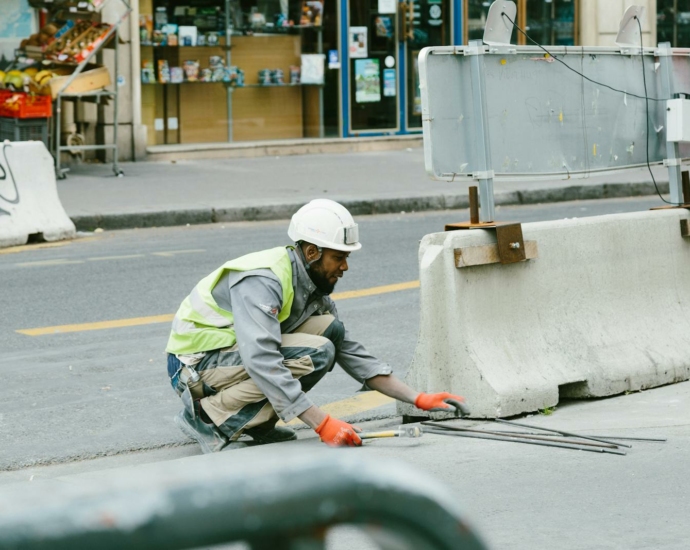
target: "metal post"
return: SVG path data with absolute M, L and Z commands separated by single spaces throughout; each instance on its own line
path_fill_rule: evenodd
M 485 89 L 484 62 L 483 54 L 484 48 L 482 40 L 472 40 L 469 45 L 474 48 L 476 53 L 472 55 L 471 66 L 471 72 L 473 103 L 473 108 L 475 116 L 475 133 L 477 152 L 477 160 L 478 172 L 475 176 L 479 186 L 480 193 L 481 215 L 481 222 L 490 222 L 494 220 L 495 212 L 493 185 L 493 174 L 490 145 L 488 116 Z
M 669 176 L 670 202 L 677 204 L 683 203 L 682 190 L 682 182 L 679 145 L 677 142 L 672 142 L 666 141 L 666 157 Z M 671 99 L 674 87 L 673 84 L 673 74 L 672 59 L 670 50 L 671 46 L 669 42 L 658 44 L 659 51 L 659 55 L 661 82 L 661 93 L 663 98 Z M 641 59 L 644 64 L 644 57 L 642 54 Z
M 113 152 L 113 171 L 117 177 L 121 177 L 123 174 L 119 169 L 118 163 L 119 159 L 118 137 L 119 117 L 119 92 L 118 88 L 119 68 L 119 25 L 115 31 L 113 39 L 115 43 L 114 52 L 115 57 L 114 64 L 114 75 L 115 79 L 114 86 L 114 93 L 113 136 L 114 147 Z
M 230 0 L 225 0 L 225 24 L 226 38 L 225 42 L 226 60 L 226 66 L 229 68 L 231 64 L 231 35 L 232 33 L 230 27 Z M 233 87 L 226 83 L 227 116 L 227 122 L 228 142 L 232 142 L 233 138 L 232 100 Z
M 469 197 L 470 219 L 471 224 L 479 224 L 479 215 L 478 192 L 478 188 L 475 186 L 471 186 L 469 189 Z
M 61 152 L 60 148 L 61 136 L 61 119 L 62 101 L 61 94 L 58 94 L 56 98 L 56 111 L 54 115 L 54 122 L 53 126 L 54 130 L 54 136 L 53 136 L 55 151 L 56 175 L 58 179 L 65 179 L 61 169 Z
M 323 97 L 325 82 L 325 69 L 324 72 L 324 83 L 318 87 L 319 101 L 319 137 L 322 138 L 324 137 L 324 112 Z M 317 28 L 317 53 L 322 54 L 323 52 L 323 39 L 322 35 L 323 29 L 323 13 L 322 15 L 322 25 Z

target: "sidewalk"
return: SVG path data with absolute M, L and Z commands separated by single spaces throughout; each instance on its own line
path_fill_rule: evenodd
M 539 415 L 517 420 L 532 425 L 578 433 L 605 436 L 668 438 L 666 443 L 633 441 L 625 456 L 426 434 L 420 439 L 384 439 L 367 441 L 362 449 L 330 449 L 332 456 L 358 458 L 394 469 L 400 461 L 422 475 L 431 477 L 445 486 L 447 494 L 465 510 L 465 517 L 491 548 L 531 549 L 538 548 L 580 549 L 585 548 L 687 548 L 690 479 L 687 475 L 687 455 L 690 450 L 690 381 L 612 398 L 562 403 L 551 416 Z M 18 502 L 26 492 L 26 500 L 41 487 L 59 502 L 61 496 L 82 485 L 93 492 L 159 476 L 171 471 L 170 483 L 192 479 L 195 474 L 227 468 L 256 473 L 270 460 L 278 460 L 287 469 L 327 450 L 310 430 L 300 430 L 300 440 L 281 444 L 241 448 L 210 455 L 200 455 L 196 444 L 75 463 L 0 473 L 0 502 Z M 327 550 L 375 549 L 356 532 L 347 529 L 328 537 Z M 394 426 L 400 419 L 361 424 L 368 431 Z M 482 429 L 497 429 L 494 424 L 478 422 Z
M 110 165 L 80 165 L 72 167 L 67 179 L 58 182 L 58 191 L 64 207 L 80 230 L 112 229 L 224 222 L 287 219 L 303 204 L 314 198 L 330 198 L 343 203 L 355 215 L 395 212 L 467 208 L 467 182 L 449 183 L 430 180 L 424 171 L 423 150 L 418 147 L 394 151 L 237 159 L 218 159 L 128 163 L 120 165 L 127 176 L 120 178 L 113 177 Z M 648 172 L 645 168 L 583 179 L 551 181 L 495 182 L 496 205 L 509 205 L 648 195 L 656 193 Z M 668 192 L 668 176 L 665 167 L 653 167 L 654 173 L 662 192 Z

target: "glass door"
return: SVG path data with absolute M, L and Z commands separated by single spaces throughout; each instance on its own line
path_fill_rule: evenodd
M 397 48 L 398 41 L 397 0 L 348 0 L 348 34 L 347 38 L 349 71 L 349 131 L 356 134 L 365 133 L 393 132 L 399 129 L 398 115 L 399 107 L 397 91 L 399 75 Z
M 421 115 L 421 98 L 419 84 L 418 55 L 423 47 L 448 45 L 452 44 L 451 11 L 449 0 L 405 0 L 400 6 L 403 13 L 401 18 L 402 26 L 401 40 L 405 40 L 405 48 L 407 83 L 406 104 L 407 128 L 413 130 L 422 128 Z

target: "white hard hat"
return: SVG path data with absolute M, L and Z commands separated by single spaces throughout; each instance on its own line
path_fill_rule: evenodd
M 337 202 L 327 199 L 315 199 L 302 207 L 292 216 L 288 231 L 288 235 L 294 242 L 305 241 L 320 247 L 349 252 L 359 250 L 362 246 L 359 242 L 358 227 L 348 210 Z

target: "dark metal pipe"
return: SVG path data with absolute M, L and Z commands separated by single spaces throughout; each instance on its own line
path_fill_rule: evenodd
M 468 433 L 461 433 L 445 430 L 432 429 L 424 431 L 430 434 L 451 436 L 502 441 L 521 443 L 541 446 L 545 446 L 584 451 L 622 455 L 626 455 L 626 452 L 615 449 L 609 449 L 597 447 L 586 447 L 572 444 L 556 443 L 551 443 L 526 439 L 522 439 L 494 436 L 484 436 Z
M 581 441 L 575 441 L 557 438 L 551 435 L 542 435 L 532 434 L 526 435 L 513 432 L 508 432 L 504 431 L 500 432 L 495 431 L 466 428 L 453 427 L 429 422 L 422 422 L 423 425 L 455 431 L 468 432 L 512 437 L 522 439 L 528 439 L 546 441 L 550 441 L 588 446 L 612 448 L 617 449 L 617 445 L 593 443 Z
M 622 446 L 627 448 L 631 448 L 631 446 L 623 443 L 617 443 L 613 441 L 589 436 L 584 436 L 559 430 L 554 430 L 531 425 L 524 424 L 500 419 L 496 418 L 495 421 L 500 423 L 544 431 L 563 435 L 569 437 L 573 437 L 590 440 L 617 446 Z

